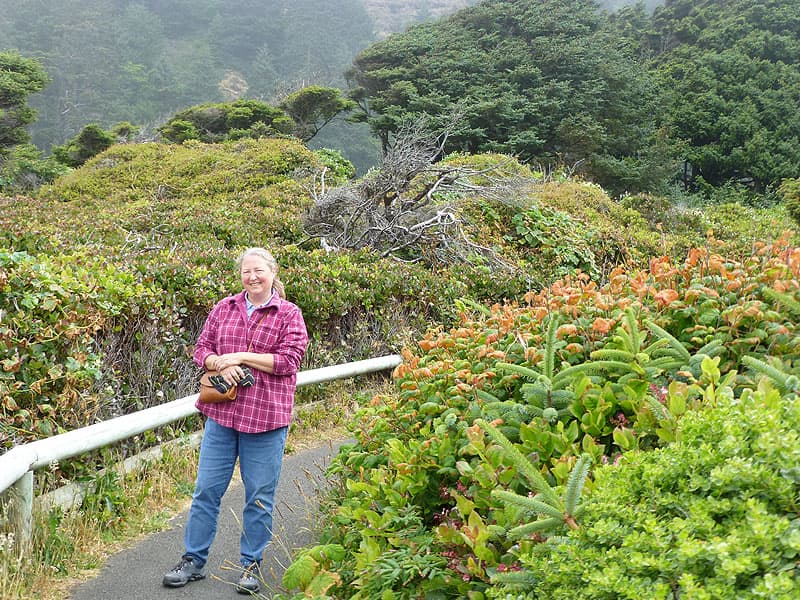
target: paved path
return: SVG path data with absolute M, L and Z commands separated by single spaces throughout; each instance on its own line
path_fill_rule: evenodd
M 186 512 L 174 517 L 169 530 L 151 535 L 134 546 L 111 556 L 97 577 L 74 588 L 68 598 L 72 600 L 177 600 L 190 598 L 194 600 L 216 600 L 222 598 L 245 598 L 235 592 L 234 584 L 238 579 L 238 546 L 243 495 L 242 483 L 234 481 L 224 497 L 217 536 L 210 552 L 206 578 L 175 589 L 162 587 L 161 581 L 164 573 L 177 563 L 183 550 L 183 527 L 187 516 Z M 281 590 L 280 578 L 294 551 L 312 543 L 316 505 L 315 494 L 325 483 L 324 472 L 340 442 L 286 456 L 276 497 L 274 520 L 275 533 L 262 562 L 266 583 L 258 597 L 269 599 L 274 591 Z

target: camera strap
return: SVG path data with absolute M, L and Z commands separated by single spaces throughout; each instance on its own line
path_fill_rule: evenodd
M 263 320 L 266 316 L 266 308 L 261 315 L 253 329 L 253 334 L 248 345 L 247 352 L 251 352 L 254 341 L 255 335 L 257 331 L 259 326 Z

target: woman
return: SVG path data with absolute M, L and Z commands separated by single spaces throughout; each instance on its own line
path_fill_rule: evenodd
M 308 344 L 308 336 L 301 312 L 297 306 L 285 300 L 282 284 L 277 277 L 277 263 L 269 251 L 253 247 L 244 252 L 238 262 L 243 291 L 220 301 L 209 314 L 195 348 L 194 360 L 199 366 L 220 371 L 226 382 L 234 385 L 244 377 L 243 367 L 249 367 L 256 379 L 253 385 L 239 387 L 235 401 L 210 404 L 198 402 L 197 408 L 207 418 L 201 446 L 197 479 L 184 537 L 185 550 L 180 562 L 163 577 L 163 585 L 176 588 L 205 577 L 204 567 L 216 532 L 221 500 L 229 484 L 237 457 L 245 490 L 245 503 L 242 515 L 243 529 L 240 540 L 242 573 L 236 589 L 241 593 L 257 593 L 260 588 L 260 563 L 263 551 L 271 539 L 274 495 L 279 478 L 288 426 L 292 416 L 297 372 Z

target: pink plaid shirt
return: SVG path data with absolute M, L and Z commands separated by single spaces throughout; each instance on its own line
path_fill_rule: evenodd
M 274 374 L 252 369 L 256 382 L 253 386 L 239 388 L 235 402 L 196 403 L 198 410 L 221 425 L 246 433 L 259 433 L 287 426 L 292 418 L 297 373 L 308 343 L 308 335 L 300 309 L 292 303 L 282 299 L 276 293 L 264 307 L 257 308 L 248 320 L 244 291 L 222 300 L 214 306 L 208 317 L 195 347 L 194 362 L 202 368 L 209 354 L 221 354 L 247 351 L 252 339 L 252 352 L 274 354 Z

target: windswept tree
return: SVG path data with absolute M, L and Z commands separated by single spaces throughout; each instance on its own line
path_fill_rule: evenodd
M 410 262 L 423 262 L 436 266 L 471 263 L 476 260 L 494 270 L 513 270 L 511 266 L 490 248 L 474 240 L 468 232 L 470 228 L 461 206 L 465 198 L 474 195 L 510 202 L 519 197 L 525 183 L 500 160 L 481 168 L 462 164 L 458 161 L 439 161 L 453 125 L 438 133 L 427 118 L 403 124 L 395 136 L 380 165 L 358 180 L 344 186 L 326 189 L 324 172 L 317 174 L 312 195 L 316 203 L 305 217 L 304 230 L 309 237 L 320 239 L 321 246 L 329 251 L 371 249 L 383 256 Z M 509 167 L 515 161 L 505 160 Z
M 358 101 L 368 122 L 387 148 L 391 135 L 404 120 L 424 114 L 442 118 L 460 110 L 465 117 L 448 138 L 445 151 L 504 152 L 531 162 L 567 164 L 616 192 L 653 188 L 653 175 L 665 176 L 670 151 L 652 152 L 659 145 L 654 120 L 656 97 L 647 72 L 606 26 L 606 18 L 592 0 L 488 1 L 435 23 L 418 25 L 369 47 L 358 55 L 349 74 L 354 99 Z
M 279 106 L 283 110 L 295 121 L 294 135 L 305 142 L 315 137 L 318 132 L 340 114 L 356 107 L 356 103 L 344 97 L 339 89 L 316 86 L 309 86 L 289 95 Z
M 37 60 L 24 57 L 14 51 L 0 52 L 0 157 L 5 156 L 12 147 L 26 142 L 30 139 L 26 127 L 36 119 L 36 112 L 28 106 L 27 102 L 30 95 L 42 90 L 49 81 L 47 74 L 42 66 Z
M 177 143 L 193 139 L 205 142 L 216 142 L 233 139 L 277 136 L 289 134 L 294 129 L 294 122 L 283 110 L 257 100 L 242 99 L 227 103 L 207 103 L 191 107 L 174 115 L 158 130 L 164 139 Z

